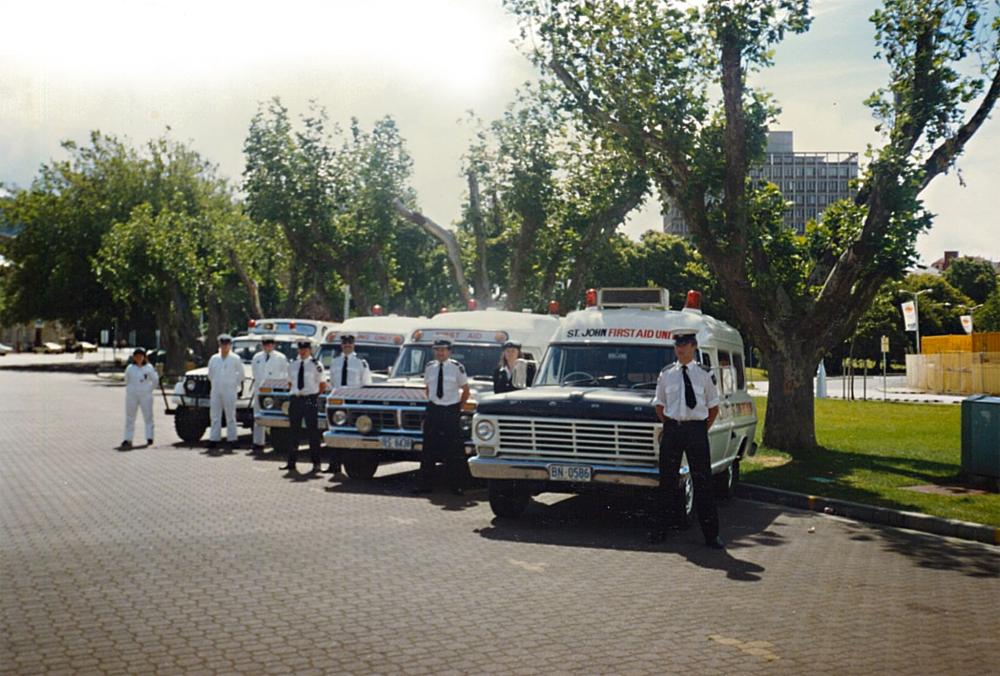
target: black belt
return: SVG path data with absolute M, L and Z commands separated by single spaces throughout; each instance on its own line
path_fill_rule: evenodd
M 682 426 L 685 425 L 703 425 L 707 423 L 707 419 L 697 420 L 677 420 L 669 418 L 664 419 L 664 425 Z
M 309 398 L 318 397 L 320 393 L 315 393 L 317 394 L 299 394 L 289 395 L 293 398 Z

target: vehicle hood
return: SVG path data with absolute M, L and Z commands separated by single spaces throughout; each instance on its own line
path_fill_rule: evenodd
M 539 386 L 501 394 L 492 394 L 482 397 L 478 403 L 478 413 L 490 415 L 567 418 L 582 418 L 644 422 L 656 422 L 656 417 L 652 402 L 654 394 L 651 390 L 628 390 L 604 388 L 560 387 Z

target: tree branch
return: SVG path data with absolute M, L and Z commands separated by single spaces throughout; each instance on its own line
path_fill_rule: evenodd
M 393 201 L 393 206 L 400 215 L 420 227 L 427 233 L 442 243 L 445 248 L 447 256 L 452 268 L 453 276 L 463 301 L 467 304 L 471 297 L 468 290 L 469 286 L 464 275 L 459 247 L 454 233 L 441 226 L 421 213 L 409 209 L 396 197 Z
M 487 240 L 484 225 L 478 181 L 476 174 L 473 170 L 469 170 L 467 176 L 469 191 L 469 206 L 470 222 L 473 230 L 476 246 L 475 277 L 475 294 L 477 301 L 483 303 L 484 308 L 491 298 L 491 291 L 488 267 L 487 252 Z

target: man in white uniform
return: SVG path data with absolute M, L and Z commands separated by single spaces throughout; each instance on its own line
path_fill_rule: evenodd
M 262 350 L 253 356 L 251 363 L 253 381 L 252 398 L 252 406 L 255 418 L 253 429 L 252 454 L 257 455 L 262 454 L 264 450 L 266 427 L 257 424 L 256 417 L 260 411 L 258 396 L 259 388 L 266 382 L 270 380 L 286 381 L 288 373 L 287 358 L 281 352 L 274 349 L 275 341 L 273 336 L 264 336 L 261 341 Z
M 340 338 L 341 346 L 341 353 L 332 360 L 328 375 L 331 390 L 340 387 L 362 387 L 371 384 L 371 373 L 367 361 L 358 356 L 355 350 L 356 336 L 349 334 L 342 334 Z M 327 473 L 334 474 L 339 473 L 341 468 L 341 459 L 339 449 L 331 449 L 330 464 Z
M 679 494 L 678 476 L 682 454 L 686 454 L 694 490 L 694 501 L 700 526 L 707 546 L 718 549 L 724 548 L 725 544 L 719 536 L 719 524 L 713 489 L 708 431 L 718 414 L 720 401 L 717 388 L 709 372 L 703 369 L 694 359 L 697 347 L 695 330 L 678 330 L 673 333 L 677 361 L 663 369 L 659 376 L 653 402 L 657 416 L 663 424 L 659 455 L 660 481 L 658 507 L 654 516 L 656 522 L 650 534 L 650 541 L 659 542 L 665 538 L 664 519 L 670 518 L 676 523 L 683 498 Z
M 153 400 L 153 393 L 159 382 L 155 368 L 146 361 L 146 353 L 144 348 L 138 347 L 133 351 L 133 362 L 125 369 L 126 401 L 124 440 L 120 448 L 126 449 L 132 446 L 137 409 L 141 408 L 145 427 L 145 433 L 148 447 L 152 445 L 154 437 Z
M 451 490 L 458 495 L 462 495 L 468 479 L 468 473 L 460 424 L 461 410 L 471 394 L 467 376 L 463 365 L 451 358 L 451 342 L 445 339 L 438 339 L 433 342 L 434 359 L 430 361 L 424 372 L 424 379 L 428 402 L 423 427 L 423 447 L 417 485 L 413 492 L 424 493 L 432 491 L 432 473 L 435 462 L 439 460 L 445 464 Z
M 243 364 L 240 358 L 231 352 L 232 338 L 229 334 L 221 334 L 218 338 L 219 352 L 211 357 L 208 364 L 208 378 L 210 382 L 210 426 L 209 448 L 214 450 L 220 440 L 223 414 L 225 415 L 227 438 L 225 453 L 232 453 L 232 447 L 237 439 L 237 426 L 236 407 L 239 390 L 245 377 Z

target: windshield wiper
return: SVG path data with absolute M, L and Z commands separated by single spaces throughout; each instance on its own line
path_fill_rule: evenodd
M 636 383 L 630 386 L 629 389 L 639 389 L 657 385 L 657 380 L 652 381 L 648 381 L 644 382 Z

